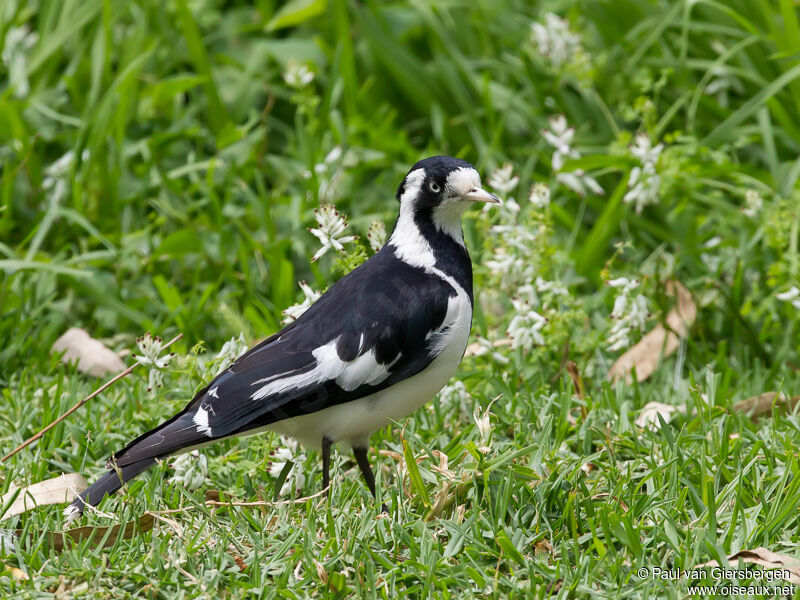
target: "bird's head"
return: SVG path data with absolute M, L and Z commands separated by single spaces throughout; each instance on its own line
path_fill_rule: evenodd
M 410 170 L 399 187 L 396 196 L 401 205 L 401 216 L 405 214 L 415 219 L 430 219 L 436 228 L 452 234 L 456 228 L 460 231 L 460 218 L 465 209 L 475 202 L 500 203 L 498 198 L 481 187 L 480 177 L 476 169 L 467 161 L 447 156 L 433 156 L 417 162 Z
M 475 168 L 467 161 L 447 156 L 434 156 L 419 161 L 411 168 L 398 189 L 396 197 L 400 203 L 412 205 L 416 209 L 434 209 L 450 205 L 454 205 L 463 208 L 474 202 L 500 203 L 497 197 L 481 188 L 480 176 Z

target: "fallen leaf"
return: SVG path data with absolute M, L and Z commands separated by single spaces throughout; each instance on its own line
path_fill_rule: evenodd
M 125 369 L 125 365 L 117 354 L 110 350 L 101 342 L 91 337 L 85 330 L 73 327 L 69 329 L 55 341 L 51 349 L 54 354 L 63 352 L 62 361 L 68 364 L 77 361 L 77 367 L 79 371 L 97 377 L 102 377 L 109 374 L 115 374 Z
M 648 403 L 643 407 L 635 421 L 636 425 L 642 428 L 650 427 L 655 430 L 659 429 L 661 425 L 659 418 L 659 414 L 667 424 L 670 422 L 673 413 L 678 410 L 675 406 L 653 401 Z
M 85 526 L 76 528 L 63 532 L 45 532 L 44 538 L 45 544 L 51 547 L 56 551 L 62 551 L 69 542 L 76 543 L 88 540 L 91 547 L 99 547 L 104 548 L 114 545 L 118 539 L 129 539 L 137 534 L 144 533 L 152 529 L 156 518 L 153 512 L 145 512 L 137 519 L 124 524 L 118 524 L 111 526 Z M 30 534 L 40 540 L 34 532 Z M 21 535 L 21 529 L 16 534 Z
M 29 580 L 30 578 L 27 573 L 16 567 L 11 566 L 4 563 L 0 563 L 1 568 L 0 570 L 9 571 L 12 577 L 18 580 Z
M 38 506 L 57 504 L 72 501 L 76 495 L 85 490 L 88 486 L 86 481 L 80 474 L 63 474 L 58 477 L 36 483 L 22 489 L 12 485 L 11 489 L 0 498 L 0 506 L 4 506 L 16 495 L 15 499 L 6 512 L 0 517 L 0 521 L 28 511 Z
M 666 321 L 669 329 L 659 324 L 643 337 L 640 341 L 618 358 L 609 371 L 610 378 L 615 381 L 624 376 L 630 382 L 630 373 L 635 366 L 637 381 L 641 382 L 648 378 L 657 368 L 662 358 L 668 357 L 676 351 L 679 346 L 679 339 L 686 336 L 697 315 L 697 308 L 688 290 L 680 282 L 670 282 L 667 287 L 667 292 L 676 297 L 676 306 L 667 314 Z
M 800 560 L 791 556 L 775 553 L 763 547 L 759 547 L 751 550 L 742 550 L 727 557 L 728 562 L 732 565 L 738 564 L 738 561 L 760 565 L 766 569 L 786 571 L 786 580 L 794 584 L 800 584 Z M 716 560 L 713 560 L 697 565 L 697 568 L 720 566 Z
M 792 410 L 797 403 L 800 402 L 800 395 L 789 399 L 784 394 L 773 391 L 763 393 L 740 401 L 733 405 L 733 411 L 746 413 L 752 420 L 764 415 L 772 415 L 774 408 L 784 407 L 788 410 Z
M 328 575 L 323 565 L 318 561 L 315 558 L 313 562 L 314 562 L 317 573 L 320 580 L 323 584 L 328 584 Z

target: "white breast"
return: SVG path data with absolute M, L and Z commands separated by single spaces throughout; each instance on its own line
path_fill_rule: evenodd
M 457 369 L 466 347 L 471 325 L 472 305 L 465 291 L 456 284 L 457 295 L 450 298 L 445 319 L 440 328 L 428 336 L 428 345 L 439 350 L 437 357 L 421 372 L 390 387 L 368 396 L 305 415 L 284 420 L 269 426 L 268 429 L 299 439 L 307 447 L 318 448 L 324 436 L 336 442 L 343 442 L 353 446 L 366 446 L 371 433 L 389 424 L 390 420 L 398 420 L 410 414 L 433 398 L 452 376 Z

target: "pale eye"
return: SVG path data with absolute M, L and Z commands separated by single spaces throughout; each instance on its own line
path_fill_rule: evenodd
M 435 193 L 439 193 L 441 188 L 440 187 L 435 181 L 431 181 L 429 184 L 429 188 L 431 192 Z

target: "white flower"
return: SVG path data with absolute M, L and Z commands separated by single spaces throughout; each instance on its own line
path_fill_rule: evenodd
M 379 221 L 373 221 L 368 229 L 367 238 L 368 242 L 371 248 L 374 252 L 378 252 L 382 248 L 386 241 L 387 237 L 387 231 L 384 223 Z
M 614 352 L 629 347 L 632 342 L 630 336 L 633 332 L 643 329 L 649 316 L 646 299 L 643 295 L 635 293 L 639 286 L 638 280 L 621 277 L 607 281 L 607 285 L 618 289 L 619 293 L 615 298 L 613 307 L 610 317 L 614 322 L 606 341 L 609 351 Z
M 305 482 L 305 478 L 303 469 L 303 465 L 306 458 L 304 454 L 298 452 L 298 444 L 296 440 L 281 435 L 280 439 L 283 446 L 275 450 L 271 454 L 272 458 L 267 469 L 270 476 L 277 478 L 283 470 L 287 462 L 293 462 L 291 469 L 279 492 L 279 496 L 284 496 L 301 490 Z
M 743 207 L 742 212 L 748 217 L 753 218 L 757 216 L 763 208 L 763 199 L 757 191 L 753 189 L 748 189 L 745 193 L 745 207 Z
M 550 130 L 542 130 L 542 135 L 549 144 L 555 148 L 552 158 L 552 166 L 556 174 L 556 180 L 582 196 L 586 196 L 587 190 L 601 196 L 605 192 L 594 178 L 585 174 L 581 168 L 565 172 L 561 171 L 565 163 L 565 158 L 580 158 L 580 153 L 571 146 L 574 136 L 574 129 L 568 126 L 566 119 L 562 114 L 549 119 Z
M 516 187 L 519 181 L 519 177 L 513 175 L 513 164 L 507 163 L 501 167 L 494 170 L 490 176 L 488 182 L 490 187 L 502 194 L 507 194 L 513 191 Z
M 136 343 L 142 355 L 131 355 L 139 365 L 151 367 L 149 371 L 148 386 L 148 391 L 151 391 L 163 385 L 163 375 L 162 370 L 166 368 L 171 359 L 174 357 L 174 353 L 167 354 L 160 356 L 163 345 L 163 340 L 157 336 L 152 336 L 148 331 L 144 336 L 137 338 Z
M 660 177 L 655 171 L 655 167 L 651 162 L 641 167 L 634 167 L 631 172 L 628 183 L 629 190 L 623 198 L 623 202 L 628 203 L 634 203 L 636 214 L 641 213 L 644 207 L 658 202 L 659 196 Z
M 556 151 L 563 155 L 569 156 L 574 154 L 571 145 L 574 138 L 574 128 L 569 127 L 565 115 L 557 115 L 548 119 L 550 127 L 550 130 L 542 130 L 542 135 L 548 143 L 556 149 Z
M 306 63 L 302 63 L 295 60 L 289 60 L 283 75 L 284 80 L 288 86 L 298 90 L 310 84 L 314 79 L 314 74 L 310 69 Z
M 172 462 L 171 466 L 175 472 L 171 481 L 181 484 L 189 490 L 193 490 L 202 486 L 206 480 L 207 472 L 207 457 L 196 450 L 180 455 Z
M 472 356 L 482 356 L 490 354 L 492 359 L 499 364 L 505 365 L 510 363 L 510 359 L 496 350 L 494 344 L 489 340 L 479 336 L 472 352 Z
M 575 171 L 557 173 L 556 180 L 560 183 L 570 188 L 581 196 L 586 196 L 587 190 L 597 195 L 604 195 L 604 190 L 594 178 L 585 174 L 584 170 L 580 169 L 573 170 Z
M 541 293 L 549 292 L 553 295 L 569 295 L 568 290 L 554 281 L 546 281 L 538 275 L 534 283 L 536 290 Z
M 466 389 L 464 384 L 461 380 L 457 380 L 450 384 L 446 385 L 439 393 L 439 399 L 442 404 L 457 403 L 461 403 L 467 401 L 471 401 L 472 397 Z
M 342 145 L 338 145 L 331 149 L 322 162 L 315 165 L 314 170 L 317 174 L 322 174 L 328 170 L 329 166 L 339 161 L 343 153 Z
M 299 284 L 305 296 L 303 302 L 286 308 L 283 312 L 284 316 L 283 323 L 286 324 L 293 322 L 303 314 L 312 304 L 318 300 L 322 293 L 314 290 L 303 280 Z
M 786 302 L 790 302 L 796 309 L 800 310 L 800 289 L 796 286 L 794 286 L 787 291 L 776 295 L 776 299 Z
M 218 363 L 216 367 L 219 371 L 226 369 L 240 356 L 247 351 L 248 347 L 242 333 L 237 337 L 233 337 L 224 344 L 214 360 Z
M 642 165 L 634 167 L 631 171 L 628 182 L 629 189 L 623 198 L 624 203 L 634 203 L 636 213 L 641 213 L 646 206 L 657 203 L 659 199 L 659 190 L 661 179 L 656 168 L 658 159 L 663 148 L 662 144 L 652 146 L 647 134 L 638 134 L 630 148 L 631 154 L 639 160 Z
M 573 58 L 581 49 L 581 39 L 578 34 L 570 30 L 569 22 L 552 13 L 544 15 L 544 23 L 535 22 L 531 25 L 532 33 L 532 41 L 541 55 L 548 58 L 554 67 L 558 69 Z
M 490 410 L 497 398 L 495 398 L 490 402 L 485 411 L 481 411 L 480 405 L 476 406 L 473 412 L 473 417 L 483 445 L 479 449 L 482 453 L 486 454 L 490 451 L 489 444 L 493 430 L 491 419 L 492 414 Z
M 349 243 L 356 240 L 358 236 L 341 236 L 347 226 L 347 222 L 345 217 L 340 215 L 333 206 L 329 204 L 325 204 L 319 209 L 315 210 L 316 219 L 318 224 L 318 228 L 310 228 L 309 231 L 320 240 L 322 246 L 312 258 L 312 262 L 316 261 L 330 249 L 341 251 L 345 250 L 343 244 Z
M 7 79 L 14 90 L 14 95 L 19 98 L 23 98 L 27 96 L 30 90 L 28 75 L 28 54 L 38 41 L 38 34 L 30 32 L 28 26 L 13 27 L 8 30 L 3 47 L 2 57 L 3 63 L 7 66 L 9 74 Z
M 548 208 L 550 201 L 550 188 L 545 184 L 540 182 L 534 184 L 531 189 L 529 196 L 529 199 L 532 204 L 538 208 Z
M 493 258 L 485 262 L 486 266 L 492 271 L 501 275 L 507 275 L 515 267 L 522 266 L 523 262 L 520 258 L 507 252 L 506 248 L 498 247 L 494 249 Z
M 545 345 L 545 340 L 541 332 L 544 327 L 547 323 L 547 319 L 532 308 L 528 303 L 517 300 L 511 300 L 517 313 L 512 319 L 507 329 L 507 333 L 512 341 L 512 349 L 522 348 L 528 352 L 535 345 Z
M 659 144 L 653 147 L 649 137 L 645 134 L 638 134 L 635 138 L 634 142 L 630 147 L 630 153 L 642 163 L 655 163 L 658 159 L 663 149 L 663 144 Z

